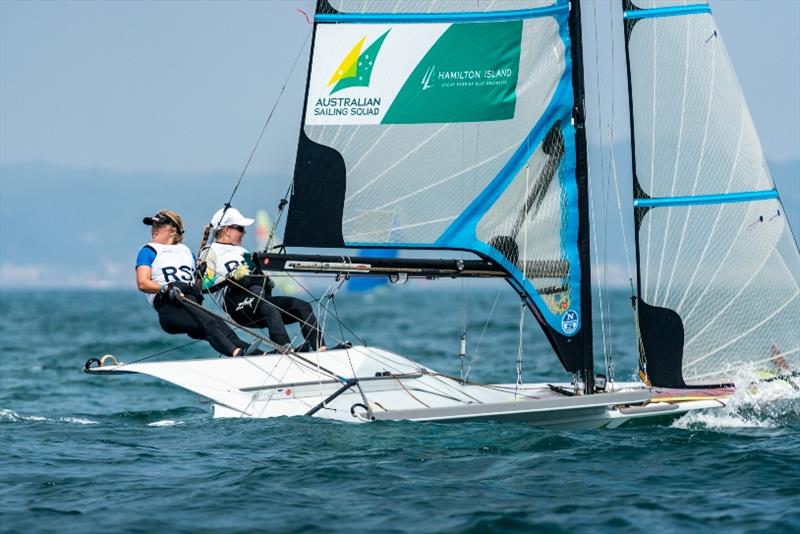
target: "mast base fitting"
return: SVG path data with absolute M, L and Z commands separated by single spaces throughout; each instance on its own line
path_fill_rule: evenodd
M 607 383 L 607 377 L 602 374 L 597 374 L 595 377 L 594 389 L 596 393 L 601 393 L 606 391 Z

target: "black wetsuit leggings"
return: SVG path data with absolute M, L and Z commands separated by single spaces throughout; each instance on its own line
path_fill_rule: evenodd
M 224 321 L 192 306 L 181 302 L 173 302 L 164 295 L 158 294 L 154 302 L 154 306 L 158 314 L 160 324 L 163 330 L 170 334 L 186 334 L 195 339 L 206 339 L 216 351 L 227 356 L 232 356 L 234 351 L 238 348 L 244 349 L 248 347 L 248 343 L 240 339 Z M 194 294 L 182 288 L 185 298 L 197 303 L 201 300 Z
M 226 311 L 239 324 L 246 327 L 267 328 L 269 332 L 269 338 L 275 344 L 285 346 L 291 342 L 285 324 L 299 323 L 306 344 L 299 350 L 312 351 L 325 344 L 315 316 L 310 304 L 298 298 L 265 294 L 260 299 L 256 297 L 262 289 L 261 285 L 251 286 L 248 290 L 233 286 L 229 287 L 225 300 Z

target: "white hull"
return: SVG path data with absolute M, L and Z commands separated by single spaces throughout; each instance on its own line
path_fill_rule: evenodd
M 566 395 L 553 390 L 548 384 L 500 385 L 463 384 L 458 380 L 425 368 L 410 360 L 386 350 L 369 347 L 354 347 L 350 349 L 305 354 L 300 356 L 276 355 L 235 358 L 221 358 L 110 365 L 88 369 L 91 374 L 137 373 L 156 377 L 212 400 L 214 417 L 244 417 L 261 418 L 305 415 L 347 422 L 364 422 L 372 420 L 401 420 L 451 422 L 484 420 L 501 421 L 521 421 L 548 428 L 584 428 L 617 427 L 630 421 L 677 416 L 692 410 L 725 406 L 725 395 L 714 395 L 707 398 L 689 398 L 673 397 L 663 400 L 639 383 L 616 383 L 613 391 L 591 395 Z

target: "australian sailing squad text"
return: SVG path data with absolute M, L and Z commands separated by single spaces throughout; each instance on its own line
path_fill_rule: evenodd
M 318 98 L 314 108 L 314 116 L 331 116 L 352 115 L 359 116 L 378 115 L 380 112 L 381 99 L 377 97 L 373 98 L 358 98 L 336 97 L 331 97 L 327 98 Z

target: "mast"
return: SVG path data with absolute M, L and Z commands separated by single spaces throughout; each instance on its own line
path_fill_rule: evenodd
M 579 224 L 578 245 L 581 266 L 585 267 L 581 271 L 581 292 L 583 333 L 582 354 L 582 373 L 584 381 L 584 392 L 588 394 L 594 393 L 594 370 L 593 353 L 591 264 L 590 251 L 590 231 L 588 177 L 588 166 L 585 123 L 585 93 L 580 0 L 572 0 L 569 24 L 572 43 L 571 48 L 574 103 L 573 117 L 575 126 L 576 178 L 578 189 Z

